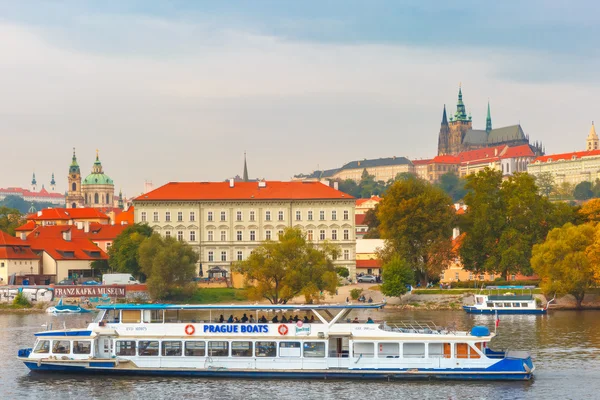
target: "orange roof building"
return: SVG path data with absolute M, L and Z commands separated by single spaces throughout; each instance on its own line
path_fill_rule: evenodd
M 42 209 L 36 213 L 30 214 L 26 217 L 27 221 L 35 223 L 36 226 L 55 225 L 73 225 L 85 222 L 107 224 L 110 222 L 110 218 L 106 214 L 95 208 L 75 208 L 71 209 L 59 208 L 50 208 L 48 209 Z
M 0 285 L 7 285 L 11 276 L 17 276 L 22 280 L 24 276 L 33 275 L 37 275 L 39 271 L 41 257 L 32 250 L 29 244 L 18 239 L 0 230 Z

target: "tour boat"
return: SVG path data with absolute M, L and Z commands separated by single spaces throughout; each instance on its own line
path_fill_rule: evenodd
M 521 351 L 492 351 L 487 344 L 496 336 L 486 326 L 475 326 L 468 332 L 426 324 L 410 323 L 397 324 L 375 321 L 384 303 L 366 304 L 318 305 L 219 305 L 118 304 L 98 306 L 99 314 L 85 329 L 68 329 L 37 332 L 34 348 L 19 349 L 18 356 L 33 372 L 97 373 L 238 378 L 353 379 L 415 379 L 528 380 L 532 378 L 534 367 L 529 353 Z M 361 321 L 347 318 L 354 311 L 365 318 Z M 280 323 L 287 314 L 295 314 L 292 322 Z M 232 323 L 224 322 L 235 317 L 248 322 Z
M 532 293 L 534 286 L 490 286 L 486 288 L 490 294 L 474 294 L 474 305 L 470 306 L 462 306 L 467 313 L 480 314 L 546 314 L 549 305 L 554 299 L 547 302 L 546 306 L 542 307 L 538 307 L 535 299 Z M 493 290 L 521 290 L 521 294 L 508 293 L 492 295 Z M 524 295 L 525 290 L 530 292 Z

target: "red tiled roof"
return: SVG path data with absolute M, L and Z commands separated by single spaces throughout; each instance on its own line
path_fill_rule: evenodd
M 36 225 L 34 221 L 29 221 L 15 229 L 15 231 L 19 232 L 20 231 L 30 231 L 34 229 L 35 229 Z
M 466 233 L 462 233 L 452 241 L 452 250 L 456 255 L 463 242 L 466 235 Z
M 267 181 L 264 187 L 258 187 L 262 182 L 236 182 L 232 188 L 229 182 L 172 182 L 136 198 L 135 201 L 174 200 L 188 200 L 192 201 L 203 200 L 280 200 L 327 199 L 355 199 L 351 196 L 319 182 L 305 182 L 295 181 L 291 182 Z
M 377 202 L 379 202 L 383 199 L 382 198 L 376 195 L 374 195 L 369 198 L 364 198 L 356 199 L 355 203 L 357 207 L 358 206 L 361 205 L 366 202 L 370 200 Z
M 529 145 L 525 144 L 526 145 L 521 145 L 507 148 L 502 154 L 500 158 L 504 159 L 518 157 L 523 157 L 528 156 L 532 157 L 535 156 Z
M 377 259 L 373 260 L 356 260 L 356 267 L 359 268 L 380 268 L 381 266 L 381 260 Z
M 593 150 L 589 151 L 583 151 L 567 153 L 547 155 L 538 157 L 532 161 L 534 163 L 538 161 L 541 162 L 547 162 L 552 159 L 552 162 L 560 160 L 572 160 L 574 156 L 577 159 L 584 158 L 582 157 L 599 156 L 600 154 L 600 150 Z
M 121 225 L 123 224 L 127 224 L 131 225 L 134 224 L 134 206 L 130 206 L 127 211 L 124 211 L 116 215 L 115 220 L 115 224 Z
M 16 245 L 23 246 L 25 242 L 5 232 L 1 231 L 0 232 L 0 246 L 9 246 Z
M 51 208 L 47 209 L 43 209 L 34 214 L 30 214 L 27 216 L 27 220 L 63 220 L 82 219 L 99 218 L 109 220 L 108 216 L 97 209 L 93 208 L 72 208 L 68 209 L 62 208 Z
M 497 159 L 505 148 L 509 146 L 503 145 L 498 146 L 479 149 L 463 152 L 458 154 L 458 159 L 459 157 L 461 163 L 470 163 L 478 161 L 489 161 Z
M 92 240 L 114 240 L 117 236 L 121 234 L 123 230 L 128 226 L 124 225 L 107 225 L 95 223 L 90 225 L 89 232 L 87 233 L 84 232 L 85 236 Z
M 425 160 L 412 160 L 413 165 L 417 166 L 418 165 L 424 165 L 428 164 L 433 160 L 431 159 L 427 159 Z
M 106 253 L 88 239 L 83 231 L 71 226 L 47 226 L 45 227 L 39 227 L 27 236 L 26 242 L 30 244 L 32 249 L 38 251 L 44 251 L 50 255 L 54 260 L 66 260 L 70 259 L 79 260 L 93 260 L 108 259 Z M 61 233 L 71 230 L 71 240 L 64 240 Z
M 34 253 L 29 246 L 27 242 L 16 238 L 0 230 L 0 259 L 39 259 L 39 256 Z
M 460 160 L 459 157 L 450 155 L 440 155 L 435 157 L 431 160 L 431 164 L 460 164 Z
M 465 214 L 465 209 L 463 207 L 459 207 L 457 211 L 456 209 L 456 214 L 459 215 Z
M 360 225 L 364 225 L 364 221 L 366 216 L 366 214 L 355 214 L 355 224 L 356 226 Z
M 32 192 L 27 189 L 10 187 L 8 188 L 0 188 L 0 193 L 13 194 L 20 194 L 24 197 L 42 197 L 59 198 L 63 199 L 65 196 L 59 193 L 53 193 L 47 192 L 44 188 L 39 192 Z

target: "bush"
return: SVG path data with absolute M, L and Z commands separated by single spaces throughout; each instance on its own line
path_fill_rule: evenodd
M 335 268 L 336 273 L 341 277 L 346 278 L 348 278 L 350 274 L 350 273 L 348 269 L 344 267 L 339 267 Z
M 23 293 L 24 292 L 19 292 L 15 297 L 13 301 L 13 305 L 15 306 L 27 308 L 31 308 L 32 306 L 31 302 L 28 299 Z
M 350 296 L 353 300 L 357 300 L 360 296 L 363 290 L 361 289 L 355 288 L 350 291 Z
M 490 286 L 506 286 L 510 285 L 517 286 L 539 286 L 540 280 L 526 280 L 506 281 L 498 278 L 493 281 L 466 281 L 452 282 L 450 283 L 452 288 L 478 288 Z

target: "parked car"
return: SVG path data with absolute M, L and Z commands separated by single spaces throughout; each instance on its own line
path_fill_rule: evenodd
M 64 279 L 57 283 L 55 284 L 57 285 L 74 285 L 75 283 L 74 279 Z
M 362 275 L 364 276 L 359 276 L 357 279 L 358 282 L 365 282 L 372 283 L 376 283 L 376 277 L 372 275 Z
M 134 278 L 131 274 L 123 273 L 114 273 L 112 274 L 104 274 L 102 278 L 102 284 L 107 285 L 116 285 L 139 284 L 140 282 Z
M 87 280 L 89 281 L 85 281 L 81 284 L 86 285 L 101 285 L 101 283 L 95 280 Z

